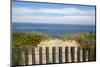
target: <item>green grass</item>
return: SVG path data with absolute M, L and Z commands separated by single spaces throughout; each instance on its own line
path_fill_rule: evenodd
M 96 46 L 96 42 L 95 38 L 96 38 L 95 34 L 87 33 L 77 33 L 79 34 L 75 34 L 63 35 L 59 37 L 59 38 L 63 40 L 73 40 L 77 41 L 80 45 L 81 46 L 87 46 L 85 47 L 92 46 Z
M 50 36 L 46 34 L 39 33 L 33 32 L 27 32 L 29 33 L 25 32 L 27 33 L 21 32 L 14 32 L 16 33 L 12 33 L 12 46 L 15 47 L 25 47 L 32 46 L 36 47 L 38 43 L 39 44 L 42 40 L 49 39 L 50 37 Z
M 51 39 L 56 38 L 48 35 L 43 33 L 31 32 L 16 32 L 12 33 L 12 45 L 14 48 L 15 52 L 14 53 L 15 57 L 14 62 L 16 65 L 18 62 L 17 56 L 18 58 L 17 54 L 18 52 L 17 51 L 18 47 L 22 47 L 20 48 L 27 47 L 37 47 L 37 46 L 40 42 L 48 39 Z M 91 46 L 95 47 L 96 45 L 96 43 L 95 36 L 96 38 L 95 34 L 87 33 L 79 33 L 75 34 L 69 34 L 68 36 L 68 34 L 57 37 L 56 37 L 57 38 L 63 40 L 73 40 L 77 41 L 80 45 L 80 46 L 84 46 L 87 47 Z M 91 55 L 92 60 L 96 59 L 94 57 L 95 52 L 94 51 L 94 47 L 92 50 L 92 54 L 91 52 L 92 56 Z M 23 55 L 23 50 L 25 49 L 22 49 L 22 53 Z M 23 60 L 22 58 L 22 64 L 23 62 L 24 58 Z
M 14 49 L 14 53 L 13 51 L 14 55 L 14 63 L 17 64 L 18 64 L 18 54 L 17 56 L 18 52 L 18 49 L 20 46 L 21 50 L 21 57 L 24 53 L 24 47 L 28 47 L 29 48 L 33 47 L 37 47 L 37 46 L 41 41 L 46 40 L 50 38 L 50 36 L 46 34 L 34 32 L 16 32 L 12 33 L 12 46 Z M 22 56 L 22 60 L 21 63 L 23 64 L 24 63 L 24 59 Z
M 12 33 L 12 43 L 13 47 L 24 47 L 31 46 L 35 47 L 42 41 L 52 38 L 52 39 L 56 37 L 53 37 L 49 35 L 43 33 L 31 32 L 14 32 L 16 33 Z M 77 41 L 80 45 L 80 46 L 84 46 L 88 47 L 89 46 L 95 46 L 96 44 L 95 36 L 96 38 L 95 34 L 87 33 L 78 33 L 76 34 L 68 34 L 57 37 L 56 38 L 63 40 L 73 40 Z
M 91 50 L 91 61 L 94 61 L 96 57 L 95 55 L 96 51 L 95 53 L 96 41 L 96 35 L 95 34 L 87 33 L 80 33 L 76 34 L 64 35 L 60 36 L 60 39 L 65 40 L 74 40 L 78 42 L 81 47 L 87 47 L 85 48 L 92 47 Z

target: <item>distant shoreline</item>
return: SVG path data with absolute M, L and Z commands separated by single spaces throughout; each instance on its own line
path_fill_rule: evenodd
M 64 24 L 58 23 L 34 23 L 30 22 L 32 23 L 26 22 L 27 23 L 21 22 L 12 22 L 12 24 L 49 24 L 54 25 L 52 24 L 57 25 L 90 25 L 95 26 L 95 24 L 66 24 L 62 23 Z
M 67 34 L 68 33 L 56 36 L 45 33 L 41 32 L 36 32 L 32 31 L 34 32 L 11 32 L 14 33 L 37 33 L 49 35 L 56 38 L 57 37 L 58 39 L 59 36 L 68 35 L 81 34 L 83 34 L 90 33 L 95 35 L 97 33 L 89 32 L 81 32 L 73 33 L 69 34 L 71 33 Z
M 49 35 L 56 36 L 67 34 L 82 33 L 80 32 L 84 33 L 89 32 L 95 33 L 96 29 L 95 26 L 89 25 L 77 25 L 63 24 L 41 24 L 37 23 L 33 24 L 35 23 L 29 24 L 31 23 L 24 23 L 26 24 L 22 23 L 13 23 L 12 28 L 12 32 L 40 32 L 41 34 L 41 32 Z

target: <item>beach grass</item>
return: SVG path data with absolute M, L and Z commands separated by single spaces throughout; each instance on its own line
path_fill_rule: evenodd
M 11 46 L 16 47 L 25 47 L 32 46 L 36 47 L 38 43 L 39 44 L 41 41 L 49 39 L 51 37 L 49 35 L 35 32 L 15 32 L 13 33 L 12 34 L 12 43 L 13 45 Z
M 80 45 L 81 46 L 87 46 L 85 47 L 92 46 L 96 46 L 96 35 L 92 33 L 78 33 L 76 34 L 66 34 L 59 37 L 60 39 L 65 40 L 73 40 L 77 41 Z
M 65 39 L 65 41 L 68 40 L 73 40 L 77 41 L 80 45 L 81 46 L 95 46 L 96 44 L 95 45 L 96 41 L 96 35 L 95 34 L 87 33 L 82 33 L 72 34 L 68 34 L 62 35 L 58 37 L 53 37 L 50 35 L 42 33 L 34 32 L 15 32 L 13 33 L 12 34 L 12 43 L 13 45 L 11 46 L 15 47 L 19 47 L 32 46 L 36 47 L 40 42 L 45 40 L 52 39 L 56 38 L 64 41 Z
M 21 49 L 23 55 L 23 50 L 24 50 L 23 47 L 37 47 L 40 43 L 41 42 L 47 40 L 51 40 L 56 39 L 64 41 L 70 41 L 68 40 L 72 41 L 75 40 L 78 44 L 79 42 L 79 46 L 80 46 L 84 47 L 82 46 L 87 47 L 91 46 L 95 47 L 96 45 L 96 38 L 95 40 L 96 36 L 97 35 L 90 33 L 82 33 L 72 34 L 68 34 L 62 35 L 58 37 L 54 37 L 47 34 L 36 32 L 15 32 L 13 33 L 12 34 L 12 47 L 14 47 L 15 53 L 14 52 L 15 56 L 14 63 L 17 64 L 18 63 L 17 54 L 18 53 L 17 50 L 19 46 L 20 48 L 21 46 L 22 50 Z M 96 53 L 94 51 L 94 47 L 92 50 L 92 54 Z M 93 59 L 94 61 L 94 56 L 95 55 L 91 56 Z M 24 60 L 25 59 L 22 59 L 22 64 Z

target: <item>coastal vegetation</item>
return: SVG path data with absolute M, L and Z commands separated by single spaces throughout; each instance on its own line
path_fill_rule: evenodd
M 60 39 L 64 41 L 69 40 L 73 40 L 77 41 L 80 45 L 81 46 L 87 46 L 85 47 L 91 46 L 95 46 L 96 42 L 95 38 L 96 38 L 95 34 L 88 33 L 84 33 L 70 34 L 62 35 L 58 37 L 53 37 L 49 35 L 43 33 L 31 32 L 25 32 L 27 33 L 21 32 L 16 32 L 12 33 L 12 46 L 15 47 L 19 47 L 32 46 L 37 47 L 38 44 L 42 41 L 51 39 L 55 38 Z
M 80 45 L 81 46 L 85 47 L 86 46 L 87 47 L 92 46 L 96 46 L 96 38 L 95 34 L 89 33 L 79 33 L 75 34 L 71 34 L 67 35 L 69 34 L 60 36 L 60 39 L 65 40 L 73 40 L 77 41 Z
M 17 64 L 18 62 L 17 56 L 18 57 L 17 55 L 18 51 L 17 52 L 18 47 L 22 47 L 20 48 L 27 47 L 37 47 L 39 43 L 46 40 L 57 39 L 64 41 L 66 41 L 70 40 L 70 41 L 74 40 L 79 43 L 80 46 L 85 47 L 91 47 L 89 46 L 96 47 L 96 39 L 95 41 L 96 35 L 95 34 L 89 33 L 83 33 L 71 34 L 67 34 L 56 37 L 51 36 L 43 33 L 33 32 L 16 32 L 12 33 L 12 46 L 13 46 L 15 51 L 14 52 L 15 57 L 14 61 L 15 59 L 14 63 Z M 94 48 L 92 49 L 92 53 L 90 54 L 95 54 L 94 49 Z M 92 60 L 96 59 L 95 58 L 94 56 L 95 55 L 91 56 Z M 22 62 L 23 64 L 24 60 L 22 57 Z M 25 49 L 20 50 L 22 51 L 22 55 L 23 54 L 23 50 Z
M 35 33 L 31 32 L 26 32 L 28 33 L 20 32 L 14 32 L 16 33 L 12 33 L 12 43 L 13 45 L 11 46 L 16 47 L 25 47 L 32 46 L 37 47 L 37 46 L 40 42 L 49 38 L 50 38 L 50 36 L 46 34 L 39 33 L 33 32 Z

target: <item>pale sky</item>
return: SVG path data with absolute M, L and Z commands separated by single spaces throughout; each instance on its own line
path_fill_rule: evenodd
M 13 6 L 12 9 L 12 22 L 15 23 L 15 22 L 18 23 L 50 23 L 54 24 L 52 23 L 56 24 L 54 23 L 61 24 L 93 24 L 91 25 L 95 24 L 95 6 L 85 6 L 79 5 L 63 4 L 44 3 L 28 2 L 19 2 L 13 1 L 12 6 Z

